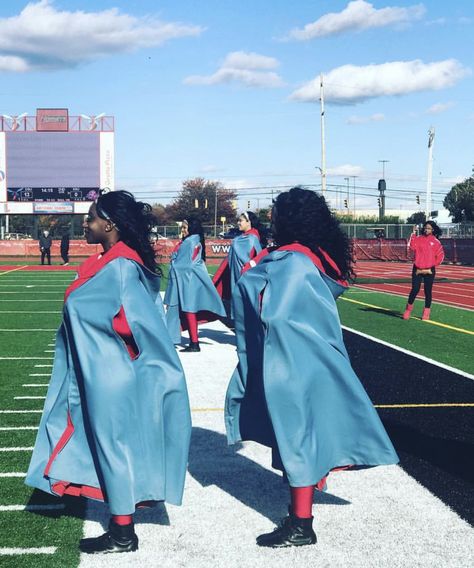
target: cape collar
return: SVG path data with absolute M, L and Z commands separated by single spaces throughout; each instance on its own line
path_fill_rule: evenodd
M 258 230 L 254 228 L 252 228 L 247 231 L 244 232 L 243 235 L 251 235 L 249 234 L 255 235 L 259 240 L 260 238 L 260 236 Z
M 126 258 L 134 261 L 142 265 L 144 264 L 143 261 L 136 251 L 121 241 L 119 241 L 105 253 L 93 255 L 87 259 L 78 267 L 77 277 L 66 290 L 64 299 L 66 301 L 71 293 L 85 283 L 102 269 L 107 264 L 113 260 L 119 258 Z

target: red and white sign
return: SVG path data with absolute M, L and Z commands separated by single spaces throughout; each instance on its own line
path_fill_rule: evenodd
M 36 116 L 36 131 L 69 131 L 69 126 L 68 109 L 37 109 Z

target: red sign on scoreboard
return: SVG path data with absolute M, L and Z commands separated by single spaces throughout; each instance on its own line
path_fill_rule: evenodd
M 36 131 L 69 131 L 68 109 L 37 109 L 36 116 Z

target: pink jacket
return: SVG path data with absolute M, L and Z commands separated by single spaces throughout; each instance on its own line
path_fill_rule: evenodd
M 440 265 L 444 258 L 444 250 L 439 240 L 432 235 L 428 236 L 421 235 L 419 236 L 411 235 L 409 242 L 410 249 L 414 251 L 415 256 L 414 261 L 415 266 L 421 269 L 434 267 Z

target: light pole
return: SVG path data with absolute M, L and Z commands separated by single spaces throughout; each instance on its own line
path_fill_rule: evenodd
M 215 205 L 214 218 L 215 216 L 214 223 L 214 238 L 217 238 L 217 211 L 218 193 L 218 189 L 216 186 L 215 193 Z

